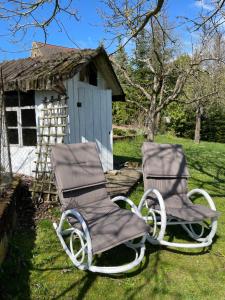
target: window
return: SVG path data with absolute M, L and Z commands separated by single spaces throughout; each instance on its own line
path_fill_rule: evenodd
M 91 61 L 85 68 L 80 71 L 80 81 L 88 82 L 88 83 L 92 85 L 97 86 L 97 69 L 95 65 Z
M 88 67 L 89 83 L 90 84 L 96 86 L 97 86 L 97 70 L 94 64 L 92 63 L 90 63 Z
M 8 125 L 9 142 L 11 145 L 28 146 L 36 146 L 37 142 L 36 115 L 35 117 L 35 100 L 33 91 L 26 92 L 18 92 L 14 91 L 12 92 L 6 92 L 5 95 L 6 113 L 7 127 Z

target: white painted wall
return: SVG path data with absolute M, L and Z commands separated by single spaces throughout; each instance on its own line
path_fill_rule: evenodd
M 24 174 L 30 176 L 34 175 L 32 173 L 32 172 L 35 168 L 35 164 L 34 162 L 35 158 L 36 154 L 35 156 L 36 147 L 28 146 L 21 147 L 17 146 L 10 146 L 11 160 L 12 165 L 12 169 L 13 173 Z
M 90 141 L 95 141 L 98 146 L 104 171 L 113 170 L 113 157 L 112 150 L 113 146 L 112 133 L 112 95 L 111 90 L 106 90 L 106 82 L 98 71 L 98 87 L 92 86 L 87 83 L 81 82 L 79 80 L 79 74 L 64 82 L 68 94 L 69 120 L 68 136 L 66 138 L 66 143 L 76 143 Z M 35 175 L 31 172 L 35 169 L 36 147 L 27 147 L 10 146 L 13 173 L 18 173 L 25 174 L 30 176 Z M 38 124 L 38 117 L 43 106 L 42 102 L 45 97 L 57 97 L 57 93 L 52 91 L 35 91 L 36 124 Z M 82 102 L 82 108 L 77 107 L 77 102 Z

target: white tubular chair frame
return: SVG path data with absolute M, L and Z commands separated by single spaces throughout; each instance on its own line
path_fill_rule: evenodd
M 92 272 L 102 273 L 106 274 L 110 274 L 123 273 L 128 271 L 140 264 L 144 256 L 145 252 L 145 242 L 147 234 L 142 237 L 139 244 L 125 243 L 126 246 L 133 249 L 135 253 L 135 259 L 131 262 L 127 264 L 120 266 L 107 267 L 101 266 L 96 266 L 92 264 L 93 258 L 92 243 L 88 227 L 85 221 L 80 213 L 74 209 L 66 210 L 62 214 L 59 225 L 52 223 L 55 229 L 63 248 L 73 263 L 76 267 L 82 270 L 88 270 Z M 63 230 L 63 225 L 69 216 L 74 218 L 81 224 L 82 231 L 76 228 L 72 227 L 68 229 Z M 132 208 L 132 211 L 142 218 L 137 208 L 130 199 L 120 196 L 112 199 L 113 202 L 120 200 L 126 201 Z M 81 249 L 76 253 L 74 253 L 72 242 L 74 237 L 80 239 Z M 63 237 L 70 235 L 70 246 L 68 247 Z M 87 262 L 83 262 L 86 254 L 87 258 Z M 140 248 L 140 253 L 138 254 L 137 248 Z M 78 260 L 79 256 L 81 256 L 81 260 Z
M 154 244 L 158 244 L 162 242 L 164 237 L 167 223 L 166 217 L 166 213 L 164 201 L 161 194 L 160 193 L 157 189 L 148 189 L 144 194 L 142 197 L 138 207 L 139 213 L 142 214 L 141 212 L 144 205 L 148 210 L 148 215 L 152 215 L 152 217 L 147 216 L 147 217 L 142 216 L 146 222 L 153 219 L 154 223 L 154 230 L 157 225 L 161 226 L 160 227 L 160 230 L 157 237 L 148 234 L 147 239 L 150 243 Z M 148 207 L 147 200 L 147 196 L 151 195 L 149 194 L 155 194 L 157 198 L 160 208 L 160 210 L 156 210 Z M 159 214 L 160 216 L 160 220 L 158 223 L 155 213 Z
M 164 201 L 159 191 L 155 189 L 148 189 L 144 194 L 139 204 L 138 209 L 140 213 L 144 205 L 149 209 L 149 213 L 153 215 L 152 212 L 156 211 L 156 210 L 149 208 L 146 199 L 148 195 L 152 193 L 156 195 L 160 209 L 157 213 L 160 214 L 161 217 L 159 221 L 155 218 L 154 221 L 156 225 L 153 226 L 161 225 L 160 231 L 157 237 L 151 236 L 150 233 L 147 237 L 148 241 L 153 244 L 159 244 L 172 247 L 183 248 L 200 248 L 209 246 L 212 242 L 214 236 L 215 236 L 217 228 L 217 218 L 211 218 L 211 229 L 209 233 L 206 237 L 202 237 L 203 233 L 204 233 L 204 229 L 203 225 L 199 222 L 191 222 L 185 221 L 171 217 L 166 215 L 166 211 Z M 170 225 L 181 225 L 183 229 L 187 232 L 189 236 L 198 243 L 180 243 L 168 242 L 164 238 L 166 227 Z M 201 189 L 194 189 L 187 194 L 188 200 L 193 195 L 197 193 L 203 195 L 212 210 L 216 211 L 215 205 L 212 199 L 207 192 Z M 194 224 L 198 224 L 202 226 L 202 229 L 199 235 L 194 230 L 192 226 Z M 142 216 L 146 222 L 149 220 Z

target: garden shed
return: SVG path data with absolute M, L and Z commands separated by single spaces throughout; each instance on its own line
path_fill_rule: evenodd
M 34 42 L 32 48 L 32 55 L 28 58 L 2 62 L 0 66 L 3 76 L 3 86 L 5 94 L 6 113 L 6 117 L 8 128 L 12 167 L 13 172 L 31 175 L 35 167 L 34 163 L 39 127 L 39 118 L 45 97 L 50 99 L 56 98 L 60 95 L 66 95 L 69 114 L 68 112 L 68 126 L 65 141 L 67 143 L 74 143 L 90 141 L 96 141 L 99 148 L 101 160 L 105 171 L 113 170 L 113 156 L 112 149 L 113 145 L 112 136 L 112 101 L 124 101 L 125 97 L 123 90 L 115 74 L 108 56 L 103 47 L 95 49 L 75 49 Z

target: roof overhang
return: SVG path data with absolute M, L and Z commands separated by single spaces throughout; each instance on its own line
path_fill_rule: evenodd
M 91 62 L 94 62 L 96 66 L 101 73 L 105 80 L 108 88 L 112 90 L 112 97 L 113 101 L 125 101 L 125 95 L 107 54 L 103 47 L 100 47 L 94 50 L 88 49 L 66 53 L 59 53 L 51 58 L 52 59 L 41 57 L 34 58 L 28 57 L 30 58 L 1 62 L 0 67 L 2 69 L 4 89 L 5 91 L 22 90 L 20 91 L 37 90 L 53 90 L 61 94 L 65 94 L 66 90 L 63 83 L 64 81 L 73 77 Z

